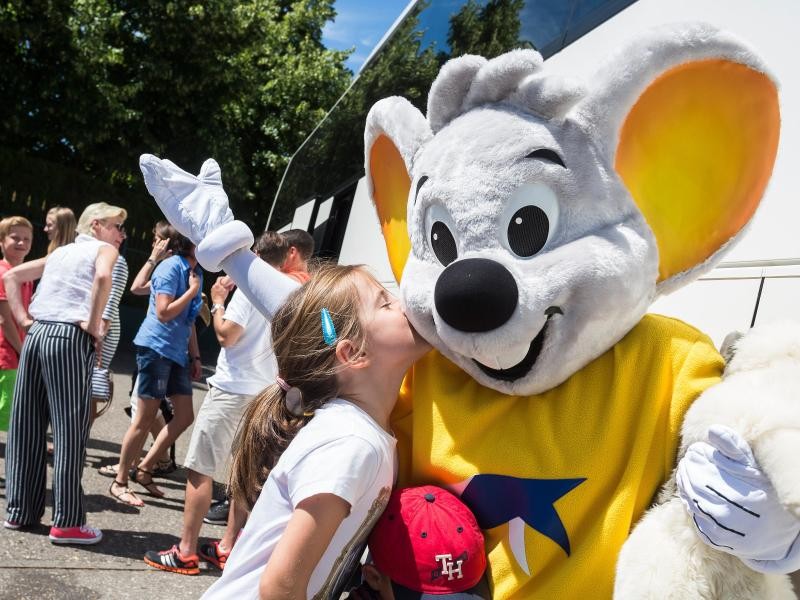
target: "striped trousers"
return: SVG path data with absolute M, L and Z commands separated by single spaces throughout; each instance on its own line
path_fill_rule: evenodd
M 53 525 L 62 528 L 85 525 L 83 493 L 81 483 L 89 426 L 91 370 L 96 359 L 92 337 L 75 325 L 67 323 L 35 321 L 25 339 L 19 363 L 6 450 L 7 504 L 7 520 L 21 524 L 35 524 L 41 520 L 45 507 L 46 463 L 46 432 L 49 423 L 52 427 L 54 446 L 53 505 Z

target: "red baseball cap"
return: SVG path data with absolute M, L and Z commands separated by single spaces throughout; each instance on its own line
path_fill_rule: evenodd
M 396 584 L 422 594 L 439 595 L 469 592 L 481 582 L 486 566 L 484 539 L 475 517 L 462 501 L 448 491 L 433 485 L 395 490 L 385 510 L 372 531 L 369 540 L 369 546 L 375 566 Z

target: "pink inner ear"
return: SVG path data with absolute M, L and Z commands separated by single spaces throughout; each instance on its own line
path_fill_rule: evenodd
M 704 263 L 741 230 L 754 214 L 770 177 L 777 150 L 780 126 L 779 106 L 776 86 L 765 74 L 742 64 L 722 59 L 710 59 L 683 64 L 664 73 L 647 88 L 630 111 L 621 130 L 616 159 L 616 168 L 656 236 L 660 255 L 659 281 L 663 281 Z
M 378 214 L 387 248 L 390 262 L 395 279 L 399 282 L 412 245 L 408 236 L 406 218 L 406 209 L 411 182 L 401 155 L 392 141 L 387 135 L 381 133 L 370 148 L 369 167 L 374 192 L 373 198 Z

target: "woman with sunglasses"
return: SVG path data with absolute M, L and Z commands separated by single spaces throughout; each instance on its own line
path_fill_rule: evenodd
M 122 225 L 127 215 L 124 209 L 100 203 L 89 206 L 79 220 L 79 234 L 74 243 L 63 246 L 49 254 L 43 267 L 23 263 L 5 274 L 4 279 L 9 305 L 15 318 L 24 329 L 30 328 L 23 344 L 7 443 L 7 499 L 5 528 L 16 529 L 34 526 L 42 519 L 45 507 L 46 462 L 45 437 L 48 424 L 52 424 L 54 442 L 53 521 L 49 537 L 55 544 L 95 544 L 103 538 L 101 530 L 87 526 L 81 480 L 89 428 L 91 375 L 105 332 L 103 316 L 112 287 L 112 272 L 118 257 L 118 247 L 124 236 Z M 40 277 L 41 282 L 27 311 L 22 303 L 20 295 L 21 284 Z
M 109 299 L 103 312 L 102 318 L 106 328 L 106 333 L 97 357 L 97 362 L 93 369 L 91 391 L 92 400 L 90 418 L 90 426 L 98 415 L 98 403 L 105 403 L 106 408 L 111 398 L 111 382 L 109 369 L 117 348 L 120 337 L 119 305 L 127 284 L 129 273 L 127 260 L 120 253 L 112 271 L 112 285 Z M 111 244 L 119 250 L 127 236 L 124 224 L 126 214 L 122 215 L 117 211 L 122 210 L 102 202 L 88 206 L 83 212 L 77 226 L 77 232 L 88 235 Z

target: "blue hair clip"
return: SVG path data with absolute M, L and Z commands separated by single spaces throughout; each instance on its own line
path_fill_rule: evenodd
M 337 339 L 337 335 L 332 318 L 329 312 L 326 308 L 321 308 L 321 322 L 323 339 L 328 346 L 333 345 Z

